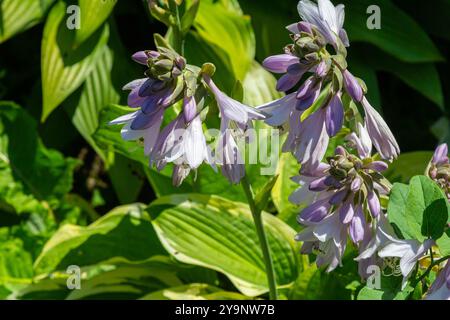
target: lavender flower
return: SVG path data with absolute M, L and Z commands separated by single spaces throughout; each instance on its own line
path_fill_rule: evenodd
M 430 239 L 425 240 L 423 244 L 416 240 L 399 240 L 387 234 L 385 236 L 389 238 L 388 244 L 383 247 L 377 254 L 382 258 L 391 257 L 396 257 L 400 258 L 400 268 L 403 276 L 402 289 L 406 286 L 408 280 L 416 264 L 434 244 L 434 240 Z
M 318 0 L 318 4 L 308 0 L 301 0 L 298 4 L 298 11 L 302 19 L 318 28 L 319 32 L 325 37 L 328 43 L 338 48 L 340 41 L 344 46 L 348 47 L 349 45 L 348 37 L 346 32 L 343 28 L 345 18 L 344 5 L 341 4 L 335 7 L 333 5 L 330 0 Z
M 450 260 L 447 260 L 445 267 L 440 271 L 437 277 L 432 285 L 428 291 L 425 300 L 450 300 Z
M 438 185 L 444 192 L 449 200 L 450 202 L 450 162 L 448 156 L 448 148 L 447 144 L 441 144 L 436 150 L 430 163 L 428 167 L 427 172 L 428 176 L 435 181 Z
M 245 131 L 251 124 L 251 120 L 259 120 L 265 117 L 262 112 L 241 103 L 229 97 L 218 89 L 208 74 L 204 74 L 203 79 L 212 92 L 219 108 L 221 120 L 220 135 L 216 152 L 216 160 L 217 164 L 221 165 L 223 174 L 231 183 L 238 184 L 245 174 L 245 169 L 244 162 L 237 144 L 236 140 L 245 136 Z

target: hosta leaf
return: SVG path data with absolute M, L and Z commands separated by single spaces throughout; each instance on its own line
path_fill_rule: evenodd
M 54 0 L 29 0 L 25 1 L 9 0 L 0 1 L 0 43 L 4 42 L 16 34 L 30 28 L 31 27 L 40 22 L 49 7 L 50 7 Z
M 23 249 L 23 244 L 19 239 L 15 239 L 0 243 L 0 288 L 2 287 L 11 292 L 17 291 L 31 283 L 33 275 L 32 260 L 31 256 L 27 251 Z
M 11 206 L 18 212 L 36 212 L 42 209 L 44 205 L 43 201 L 58 200 L 72 189 L 73 171 L 79 161 L 69 158 L 64 158 L 62 154 L 57 151 L 46 148 L 38 138 L 36 123 L 34 119 L 18 106 L 12 103 L 0 102 L 0 200 Z
M 70 265 L 87 266 L 116 257 L 122 257 L 131 261 L 143 260 L 157 254 L 164 254 L 165 252 L 159 243 L 142 205 L 134 204 L 116 208 L 89 226 L 85 227 L 67 224 L 61 227 L 46 244 L 42 252 L 33 265 L 37 274 L 47 273 L 57 270 L 64 270 Z
M 50 13 L 45 26 L 42 44 L 41 60 L 42 74 L 43 105 L 42 120 L 45 120 L 52 111 L 72 93 L 80 86 L 95 66 L 95 62 L 101 57 L 109 36 L 109 27 L 106 25 L 88 40 L 74 50 L 73 47 L 74 32 L 66 28 L 64 19 L 65 15 L 65 3 L 59 2 L 53 8 Z
M 179 286 L 183 284 L 178 275 L 181 269 L 180 266 L 175 263 L 166 256 L 155 256 L 144 261 L 132 262 L 125 259 L 113 259 L 94 265 L 80 268 L 80 289 L 74 290 L 68 289 L 67 282 L 71 274 L 63 270 L 55 272 L 48 276 L 35 278 L 34 283 L 26 287 L 10 296 L 12 298 L 27 299 L 66 299 L 70 300 L 81 299 L 136 299 L 148 293 L 175 286 Z
M 248 300 L 249 298 L 238 293 L 234 292 L 226 292 L 219 288 L 207 284 L 195 283 L 190 284 L 177 287 L 168 288 L 148 294 L 140 298 L 142 300 Z
M 255 52 L 255 41 L 250 19 L 249 17 L 238 14 L 235 10 L 228 10 L 218 3 L 214 4 L 210 1 L 201 1 L 194 26 L 202 39 L 213 46 L 217 53 L 222 57 L 223 61 L 231 65 L 237 80 L 243 81 L 247 72 L 250 68 L 254 58 Z
M 102 24 L 109 16 L 117 2 L 117 0 L 79 0 L 79 5 L 81 14 L 80 19 L 80 28 L 76 32 L 76 36 L 75 41 L 77 45 L 81 44 L 91 36 Z
M 423 176 L 417 176 L 412 178 L 408 189 L 403 184 L 396 184 L 392 191 L 388 212 L 389 221 L 395 225 L 406 239 L 415 239 L 422 241 L 427 238 L 439 239 L 443 233 L 449 216 L 450 206 L 445 195 L 435 183 L 430 178 Z
M 267 281 L 263 259 L 254 225 L 248 207 L 241 203 L 229 201 L 220 197 L 191 194 L 185 194 L 161 198 L 153 202 L 148 209 L 153 218 L 152 222 L 158 235 L 164 246 L 175 258 L 182 262 L 206 267 L 224 273 L 243 294 L 250 296 L 256 296 L 268 291 Z M 296 279 L 298 271 L 296 247 L 293 240 L 294 234 L 293 230 L 276 217 L 263 213 L 263 217 L 274 264 L 276 278 L 278 287 L 290 287 Z
M 349 35 L 350 41 L 362 41 L 371 43 L 400 60 L 406 62 L 430 62 L 442 60 L 442 56 L 427 34 L 423 31 L 419 24 L 415 21 L 407 14 L 396 6 L 389 0 L 379 0 L 375 1 L 369 0 L 354 1 L 346 0 L 342 0 L 346 7 L 346 21 L 344 25 Z M 380 7 L 381 13 L 381 29 L 370 30 L 367 26 L 367 20 L 369 16 L 366 12 L 369 5 L 376 5 Z

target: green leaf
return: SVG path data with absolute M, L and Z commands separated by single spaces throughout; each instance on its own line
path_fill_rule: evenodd
M 80 28 L 76 32 L 75 42 L 77 46 L 82 43 L 88 39 L 103 23 L 109 16 L 117 2 L 117 0 L 79 0 L 79 5 L 81 14 L 80 19 Z
M 279 175 L 275 175 L 268 181 L 256 195 L 254 200 L 257 208 L 261 211 L 264 210 L 268 202 L 271 195 L 271 191 L 273 187 L 277 181 Z
M 443 57 L 429 37 L 422 29 L 419 24 L 415 21 L 407 14 L 396 6 L 390 0 L 378 0 L 375 2 L 371 0 L 352 1 L 348 0 L 342 1 L 346 7 L 346 21 L 344 26 L 348 33 L 351 41 L 362 41 L 371 43 L 402 61 L 412 63 L 442 61 Z M 381 13 L 381 29 L 371 30 L 367 28 L 367 20 L 370 16 L 365 12 L 369 6 L 374 4 L 380 7 Z
M 217 54 L 221 56 L 224 62 L 230 64 L 237 80 L 243 81 L 247 72 L 250 68 L 255 56 L 255 41 L 250 19 L 248 16 L 244 16 L 237 13 L 233 10 L 228 10 L 218 3 L 214 4 L 210 1 L 201 1 L 200 5 L 194 25 L 201 39 L 210 45 Z
M 143 261 L 132 262 L 122 258 L 116 258 L 94 265 L 80 268 L 81 279 L 80 284 L 81 288 L 76 290 L 71 290 L 67 288 L 67 283 L 71 274 L 63 270 L 55 272 L 49 275 L 41 276 L 35 278 L 33 283 L 19 291 L 11 295 L 10 298 L 30 300 L 39 299 L 65 299 L 69 300 L 80 299 L 135 299 L 141 297 L 146 294 L 166 288 L 183 285 L 183 283 L 178 275 L 183 271 L 183 267 L 176 263 L 166 256 L 154 256 Z
M 250 296 L 257 296 L 268 291 L 267 281 L 263 259 L 254 225 L 248 207 L 241 203 L 229 201 L 220 197 L 191 194 L 187 194 L 161 198 L 153 202 L 148 209 L 153 217 L 152 221 L 156 231 L 165 248 L 177 259 L 182 262 L 206 267 L 224 273 L 243 294 Z M 293 240 L 294 236 L 294 231 L 280 220 L 273 216 L 263 213 L 269 244 L 273 259 L 277 285 L 281 287 L 290 287 L 296 279 L 298 273 L 296 246 Z
M 18 106 L 12 103 L 0 102 L 0 200 L 11 206 L 18 212 L 35 212 L 48 209 L 48 205 L 43 202 L 56 200 L 57 201 L 72 189 L 73 171 L 78 162 L 70 158 L 66 158 L 56 150 L 47 149 L 38 138 L 36 123 L 34 119 Z
M 367 47 L 357 47 L 356 50 L 352 51 L 352 57 L 356 62 L 356 66 L 363 65 L 371 69 L 379 71 L 389 72 L 395 75 L 410 87 L 423 95 L 438 106 L 442 111 L 444 108 L 444 97 L 440 78 L 438 72 L 434 63 L 407 63 L 397 59 L 375 48 L 365 46 Z M 364 73 L 360 75 L 364 77 Z M 368 83 L 370 88 L 371 88 L 370 83 Z
M 235 292 L 228 292 L 216 287 L 207 284 L 195 283 L 191 284 L 169 288 L 151 293 L 140 298 L 140 300 L 247 300 L 250 298 Z
M 413 290 L 413 288 L 407 288 L 402 291 L 380 290 L 370 288 L 366 286 L 362 288 L 358 294 L 357 300 L 406 300 L 410 294 Z
M 450 207 L 445 196 L 438 186 L 429 178 L 424 176 L 417 176 L 412 179 L 406 196 L 406 186 L 401 184 L 396 184 L 392 192 L 388 210 L 389 221 L 397 226 L 403 236 L 407 239 L 415 239 L 422 241 L 430 237 L 436 240 L 442 236 L 448 219 Z
M 23 247 L 22 241 L 18 239 L 9 240 L 0 244 L 0 288 L 2 287 L 11 292 L 14 292 L 21 289 L 31 283 L 33 275 L 32 258 L 30 254 Z
M 29 0 L 25 1 L 9 0 L 4 0 L 0 2 L 0 43 L 4 42 L 15 35 L 28 29 L 40 22 L 48 9 L 55 0 Z
M 447 230 L 440 239 L 439 238 L 436 242 L 439 248 L 439 250 L 442 256 L 446 256 L 450 255 L 450 229 L 447 229 Z
M 65 14 L 65 4 L 59 1 L 53 8 L 50 13 L 45 26 L 42 44 L 41 62 L 42 74 L 43 105 L 42 120 L 45 120 L 52 111 L 82 84 L 94 67 L 97 60 L 101 57 L 109 36 L 109 28 L 107 24 L 80 46 L 73 50 L 74 32 L 66 28 L 64 21 Z
M 130 261 L 137 261 L 146 259 L 157 254 L 166 254 L 159 242 L 142 205 L 134 204 L 116 208 L 98 220 L 86 227 L 67 224 L 61 227 L 46 244 L 41 253 L 34 263 L 35 274 L 43 274 L 58 270 L 64 270 L 70 265 L 86 266 L 101 262 L 116 257 L 122 257 Z
M 401 153 L 399 157 L 395 160 L 383 174 L 389 181 L 393 182 L 397 182 L 408 183 L 413 176 L 425 174 L 426 169 L 431 159 L 432 159 L 433 153 L 429 151 L 417 151 L 415 152 Z

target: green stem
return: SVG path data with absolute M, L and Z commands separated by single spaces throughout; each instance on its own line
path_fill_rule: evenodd
M 431 263 L 427 270 L 414 282 L 412 286 L 415 288 L 417 285 L 419 283 L 429 274 L 434 266 L 438 265 L 447 260 L 450 259 L 450 255 L 448 256 L 446 256 Z
M 248 180 L 245 177 L 240 181 L 246 195 L 253 218 L 255 225 L 260 245 L 263 255 L 269 288 L 269 296 L 271 300 L 277 300 L 277 293 L 275 277 L 273 266 L 273 263 L 270 252 L 267 238 L 264 229 L 261 210 L 258 209 L 255 203 L 253 194 Z

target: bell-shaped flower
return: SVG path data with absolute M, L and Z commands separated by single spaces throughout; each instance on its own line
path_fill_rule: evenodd
M 335 7 L 330 0 L 318 0 L 318 4 L 315 3 L 309 0 L 301 0 L 298 4 L 297 8 L 300 15 L 303 20 L 315 26 L 328 42 L 336 48 L 339 46 L 337 42 L 342 42 L 347 48 L 349 45 L 348 37 L 346 32 L 343 28 L 345 17 L 344 5 L 340 4 Z
M 387 234 L 384 235 L 389 239 L 387 244 L 377 253 L 381 258 L 392 257 L 396 257 L 400 258 L 400 269 L 402 273 L 403 277 L 402 288 L 406 286 L 408 278 L 410 277 L 416 264 L 426 253 L 432 246 L 435 243 L 433 239 L 427 239 L 422 243 L 415 239 L 409 240 L 400 240 L 393 237 Z
M 316 263 L 318 267 L 327 266 L 326 272 L 330 272 L 337 268 L 340 265 L 342 265 L 342 258 L 346 248 L 347 242 L 347 229 L 348 227 L 340 222 L 338 214 L 331 214 L 319 222 L 301 221 L 301 223 L 306 225 L 306 228 L 296 235 L 295 240 L 303 242 L 301 253 L 305 254 L 309 254 L 313 253 L 317 254 Z
M 441 270 L 433 283 L 427 293 L 425 299 L 428 300 L 450 300 L 450 260 L 447 260 L 445 267 Z
M 160 129 L 163 120 L 164 110 L 165 109 L 161 108 L 149 117 L 140 110 L 122 116 L 113 120 L 108 124 L 115 125 L 124 125 L 121 130 L 121 136 L 125 141 L 144 139 L 144 151 L 145 155 L 149 155 L 152 151 L 158 138 Z M 133 130 L 133 124 L 138 124 L 138 128 Z
M 363 107 L 365 112 L 365 126 L 373 143 L 373 144 L 383 159 L 390 160 L 396 159 L 400 152 L 400 149 L 396 140 L 388 126 L 384 120 L 381 116 L 370 104 L 364 96 L 362 102 Z

